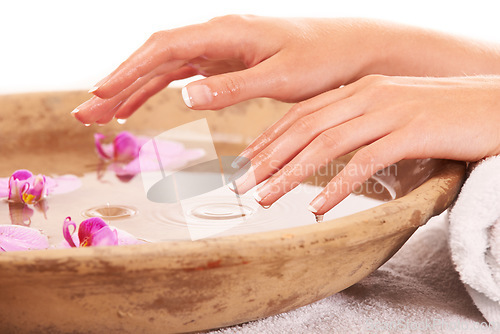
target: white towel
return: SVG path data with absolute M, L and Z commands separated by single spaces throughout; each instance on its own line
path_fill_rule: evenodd
M 474 302 L 487 320 L 491 323 L 500 325 L 500 156 L 496 156 L 484 160 L 476 165 L 472 170 L 461 191 L 457 200 L 450 213 L 450 245 L 453 261 L 459 274 Z
M 472 301 L 453 266 L 448 245 L 448 226 L 445 214 L 430 220 L 425 226 L 419 228 L 399 252 L 384 265 L 365 279 L 343 291 L 314 303 L 289 312 L 244 324 L 209 332 L 213 334 L 244 333 L 244 334 L 323 333 L 498 333 L 499 327 L 487 323 Z

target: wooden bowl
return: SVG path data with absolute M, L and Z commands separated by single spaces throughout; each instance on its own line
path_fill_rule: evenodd
M 403 172 L 396 179 L 401 197 L 369 210 L 319 224 L 267 232 L 189 241 L 165 242 L 131 246 L 66 249 L 6 253 L 0 254 L 0 332 L 101 333 L 155 333 L 190 332 L 232 325 L 288 311 L 321 299 L 351 286 L 374 271 L 394 254 L 418 227 L 447 208 L 457 195 L 465 174 L 465 164 L 451 161 L 434 161 L 424 181 Z M 5 177 L 17 169 L 25 168 L 44 173 L 83 173 L 81 160 L 94 159 L 92 129 L 81 126 L 70 114 L 71 110 L 89 96 L 84 92 L 60 92 L 0 96 L 0 132 L 2 136 L 0 176 Z M 265 99 L 251 101 L 218 111 L 192 111 L 184 107 L 178 89 L 168 89 L 151 100 L 121 128 L 116 124 L 100 128 L 101 132 L 114 133 L 122 129 L 159 131 L 203 117 L 209 120 L 218 153 L 237 154 L 242 147 L 288 109 L 288 105 Z M 404 161 L 401 166 L 415 166 L 416 162 Z

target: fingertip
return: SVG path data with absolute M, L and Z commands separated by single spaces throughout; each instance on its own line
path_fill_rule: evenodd
M 182 96 L 185 103 L 187 107 L 195 109 L 202 109 L 206 108 L 210 109 L 215 97 L 218 96 L 218 92 L 213 92 L 211 88 L 204 84 L 194 84 L 190 84 L 182 88 Z

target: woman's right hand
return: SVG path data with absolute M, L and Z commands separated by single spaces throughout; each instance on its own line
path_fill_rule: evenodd
M 354 21 L 350 19 L 284 19 L 248 16 L 224 16 L 205 23 L 156 33 L 113 72 L 97 84 L 91 91 L 96 96 L 76 108 L 75 117 L 84 123 L 107 123 L 114 117 L 123 119 L 127 118 L 150 97 L 168 85 L 171 81 L 199 74 L 208 77 L 189 84 L 183 94 L 187 105 L 193 109 L 219 109 L 255 97 L 268 97 L 287 102 L 298 102 L 355 80 L 366 73 L 366 67 L 374 60 L 368 50 L 378 51 L 369 45 L 375 41 L 369 39 L 370 32 L 375 23 Z
M 412 27 L 362 19 L 292 19 L 249 16 L 224 16 L 204 23 L 156 33 L 113 72 L 97 84 L 91 91 L 95 96 L 78 107 L 74 112 L 76 118 L 84 123 L 107 123 L 113 118 L 126 119 L 149 98 L 173 81 L 201 74 L 208 78 L 190 83 L 182 92 L 187 105 L 193 109 L 219 109 L 254 97 L 268 97 L 287 102 L 299 102 L 334 88 L 351 83 L 368 74 L 419 76 L 449 76 L 486 73 L 500 74 L 499 47 Z

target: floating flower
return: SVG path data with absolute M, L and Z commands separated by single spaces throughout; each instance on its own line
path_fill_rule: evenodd
M 22 169 L 15 172 L 8 178 L 0 178 L 0 197 L 6 197 L 11 202 L 27 204 L 34 204 L 39 202 L 46 198 L 49 194 L 58 194 L 73 191 L 81 186 L 81 181 L 78 177 L 71 175 L 66 175 L 55 178 L 48 177 L 41 174 L 33 175 L 30 171 Z
M 78 233 L 75 233 L 77 229 L 76 225 L 69 216 L 64 220 L 63 229 L 63 235 L 66 242 L 62 244 L 65 247 L 78 247 L 101 246 L 124 245 L 138 244 L 143 243 L 130 234 L 122 230 L 110 226 L 102 219 L 98 217 L 86 219 L 82 222 L 78 228 Z
M 162 168 L 178 168 L 184 166 L 189 162 L 201 158 L 205 153 L 203 149 L 186 149 L 182 143 L 164 140 L 155 140 L 156 149 L 151 145 L 145 145 L 152 139 L 148 137 L 137 137 L 126 131 L 123 131 L 116 135 L 112 143 L 104 144 L 103 141 L 106 136 L 98 132 L 94 136 L 97 153 L 102 160 L 112 162 L 106 167 L 116 173 L 117 177 L 124 181 L 128 181 L 133 176 L 143 171 L 155 171 L 160 169 L 157 156 L 160 155 L 162 160 Z
M 105 137 L 103 134 L 97 133 L 94 136 L 97 153 L 104 160 L 111 160 L 119 162 L 127 162 L 133 160 L 139 156 L 140 147 L 148 140 L 143 138 L 137 138 L 127 131 L 123 131 L 116 135 L 116 136 L 111 144 L 103 144 L 102 141 Z
M 47 237 L 42 234 L 37 230 L 25 226 L 9 225 L 0 225 L 0 252 L 45 249 L 49 248 L 49 243 Z

